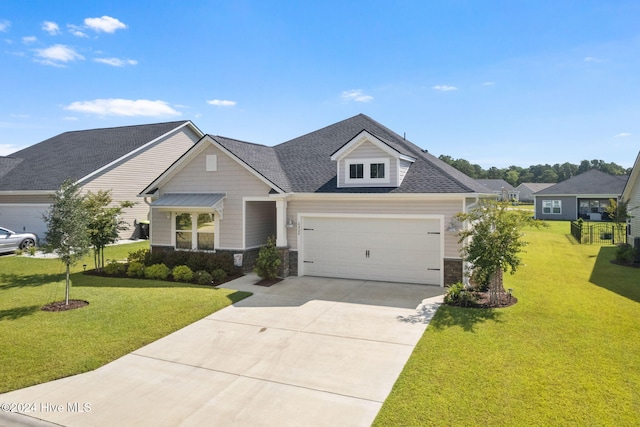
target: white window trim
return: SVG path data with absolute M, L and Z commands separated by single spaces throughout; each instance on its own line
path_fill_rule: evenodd
M 542 203 L 542 213 L 546 215 L 561 215 L 562 213 L 562 201 L 560 200 L 543 200 Z M 559 208 L 559 212 L 553 212 L 554 208 L 557 208 L 555 207 Z M 549 212 L 545 212 L 545 209 L 549 209 Z
M 351 159 L 345 160 L 345 178 L 344 180 L 345 184 L 387 184 L 391 182 L 390 177 L 390 158 L 375 158 L 373 159 Z M 371 178 L 370 174 L 371 172 L 370 168 L 372 164 L 381 163 L 385 165 L 385 178 Z M 350 178 L 350 166 L 354 164 L 363 164 L 363 178 Z
M 188 251 L 211 252 L 215 253 L 217 249 L 220 249 L 219 240 L 219 220 L 220 215 L 216 212 L 183 210 L 171 212 L 170 217 L 172 233 L 171 238 L 174 250 L 179 251 Z M 202 213 L 212 213 L 214 218 L 214 250 L 199 250 L 197 247 L 197 216 Z M 190 249 L 176 248 L 176 234 L 178 231 L 176 228 L 176 215 L 184 213 L 191 215 L 192 229 L 191 228 L 192 238 L 192 248 Z M 188 230 L 179 230 L 182 231 L 189 232 Z

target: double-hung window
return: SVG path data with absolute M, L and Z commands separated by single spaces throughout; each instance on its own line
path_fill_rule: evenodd
M 389 172 L 390 162 L 386 159 L 369 159 L 355 160 L 346 160 L 346 173 L 345 182 L 348 184 L 359 184 L 363 185 L 372 184 L 388 184 L 390 181 Z
M 543 214 L 561 214 L 562 212 L 562 207 L 561 200 L 544 200 L 542 205 L 543 209 Z
M 381 179 L 385 178 L 385 164 L 383 163 L 371 163 L 370 166 L 370 178 L 373 179 Z
M 193 250 L 214 250 L 214 245 L 215 229 L 214 214 L 210 213 L 177 213 L 175 216 L 175 245 L 176 249 Z
M 349 178 L 352 179 L 363 179 L 364 177 L 364 164 L 362 163 L 354 163 L 349 165 Z

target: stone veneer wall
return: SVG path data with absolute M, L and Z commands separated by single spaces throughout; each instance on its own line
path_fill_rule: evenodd
M 460 259 L 448 259 L 444 258 L 444 285 L 447 286 L 453 284 L 457 282 L 462 282 L 463 278 L 463 261 Z

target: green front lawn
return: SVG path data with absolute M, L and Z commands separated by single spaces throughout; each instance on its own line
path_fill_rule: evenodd
M 376 419 L 375 426 L 470 425 L 640 425 L 640 270 L 611 264 L 616 248 L 575 244 L 569 233 L 569 222 L 550 222 L 551 228 L 528 231 L 526 239 L 530 242 L 523 257 L 526 264 L 515 276 L 505 275 L 505 287 L 513 289 L 519 303 L 506 309 L 480 310 L 441 306 L 428 327 Z
M 65 312 L 44 312 L 39 309 L 48 302 L 64 300 L 65 280 L 65 266 L 57 259 L 38 259 L 5 255 L 0 258 L 0 393 L 92 370 L 181 328 L 249 295 L 248 293 L 202 286 L 158 281 L 100 277 L 82 274 L 82 264 L 86 263 L 88 269 L 93 267 L 91 256 L 77 264 L 72 275 L 71 299 L 88 300 L 89 306 Z M 119 260 L 127 258 L 128 252 L 148 246 L 147 242 L 107 247 L 106 257 Z

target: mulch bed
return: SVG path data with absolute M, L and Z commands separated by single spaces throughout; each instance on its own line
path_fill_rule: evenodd
M 628 267 L 636 268 L 640 268 L 640 263 L 625 263 L 614 259 L 614 260 L 609 261 L 613 264 Z
M 263 279 L 258 282 L 254 283 L 254 285 L 268 287 L 272 286 L 277 283 L 281 282 L 284 279 L 280 278 L 277 278 L 268 280 L 267 279 Z
M 493 304 L 490 303 L 489 292 L 476 292 L 475 295 L 476 295 L 477 301 L 475 305 L 471 306 L 473 308 L 503 308 L 511 306 L 517 303 L 517 298 L 512 295 L 510 296 L 506 293 L 502 293 L 500 294 L 498 302 Z
M 58 312 L 71 310 L 81 308 L 87 306 L 89 302 L 82 300 L 73 300 L 69 299 L 69 304 L 65 304 L 65 301 L 59 301 L 50 303 L 42 307 L 42 311 L 54 312 Z
M 103 277 L 132 278 L 124 274 L 114 274 L 110 275 L 103 272 L 100 272 L 94 269 L 84 271 L 84 274 Z M 216 287 L 228 282 L 244 276 L 244 274 L 240 272 L 233 275 L 228 275 L 225 279 L 218 281 L 212 282 L 209 284 L 201 285 L 204 286 L 211 286 Z M 198 283 L 188 282 L 182 282 L 174 280 L 170 275 L 165 281 L 175 283 L 181 283 L 187 285 L 199 285 Z M 139 278 L 139 280 L 147 280 L 149 279 Z

